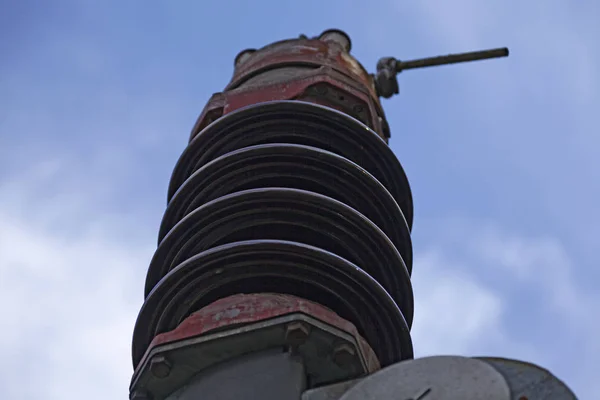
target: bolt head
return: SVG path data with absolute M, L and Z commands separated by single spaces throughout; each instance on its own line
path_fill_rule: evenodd
M 287 343 L 292 346 L 298 346 L 306 342 L 307 339 L 310 334 L 310 326 L 303 322 L 294 322 L 287 325 L 286 330 L 286 334 L 285 338 Z
M 169 361 L 163 356 L 154 356 L 150 362 L 150 371 L 156 378 L 163 379 L 169 376 L 171 371 L 171 365 Z
M 344 343 L 337 346 L 334 350 L 332 356 L 333 360 L 338 366 L 343 367 L 350 365 L 354 360 L 356 355 L 356 351 L 354 347 L 348 343 Z

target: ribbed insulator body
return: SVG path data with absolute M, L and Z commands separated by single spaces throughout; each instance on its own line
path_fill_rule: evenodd
M 255 57 L 262 62 L 242 80 L 238 64 L 230 90 L 213 96 L 219 104 L 209 103 L 195 127 L 189 144 L 176 165 L 169 187 L 168 205 L 160 227 L 158 247 L 148 270 L 145 289 L 146 298 L 136 324 L 133 343 L 133 362 L 136 367 L 156 335 L 173 330 L 192 313 L 222 298 L 240 293 L 276 293 L 292 295 L 323 305 L 354 324 L 372 348 L 383 366 L 412 357 L 412 346 L 409 332 L 413 317 L 413 296 L 410 279 L 412 256 L 410 233 L 413 211 L 409 185 L 401 165 L 386 143 L 385 121 L 369 77 L 354 59 L 352 70 L 335 63 L 342 53 L 345 60 L 352 58 L 339 42 L 314 39 L 299 39 L 252 52 L 249 62 Z M 312 46 L 319 51 L 303 54 L 308 61 L 290 61 L 300 47 L 307 49 Z M 280 98 L 283 90 L 289 97 Z

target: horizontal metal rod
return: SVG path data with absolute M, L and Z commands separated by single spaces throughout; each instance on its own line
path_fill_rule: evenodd
M 509 49 L 505 47 L 501 48 L 479 51 L 454 54 L 406 61 L 399 61 L 396 65 L 396 71 L 400 72 L 407 69 L 411 69 L 428 67 L 442 65 L 473 61 L 487 59 L 503 57 L 507 57 L 509 54 Z

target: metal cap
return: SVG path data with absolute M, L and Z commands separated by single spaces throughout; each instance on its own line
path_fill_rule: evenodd
M 336 29 L 330 29 L 325 31 L 319 36 L 319 40 L 327 42 L 332 42 L 337 43 L 343 47 L 344 51 L 349 52 L 351 51 L 352 45 L 350 37 L 344 32 L 340 30 Z

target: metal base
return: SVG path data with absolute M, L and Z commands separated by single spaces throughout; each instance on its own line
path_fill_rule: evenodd
M 197 375 L 190 383 L 171 395 L 165 400 L 227 400 L 250 399 L 274 400 L 299 399 L 306 386 L 305 368 L 301 358 L 290 353 L 279 350 L 272 350 L 254 354 L 221 364 Z
M 251 354 L 218 364 L 199 373 L 180 389 L 168 396 L 159 398 L 139 392 L 134 393 L 131 398 L 135 400 L 241 400 L 245 399 L 282 400 L 386 400 L 390 399 L 411 400 L 576 400 L 576 396 L 564 383 L 547 371 L 535 365 L 515 360 L 496 358 L 471 358 L 456 356 L 436 356 L 400 362 L 365 377 L 308 390 L 311 385 L 311 375 L 306 367 L 305 359 L 298 353 L 277 348 Z
M 296 297 L 273 294 L 238 295 L 219 300 L 189 317 L 174 330 L 156 336 L 134 373 L 130 389 L 134 400 L 136 393 L 143 393 L 148 398 L 154 400 L 164 399 L 201 375 L 225 365 L 233 365 L 251 355 L 257 355 L 272 351 L 280 353 L 285 349 L 292 349 L 296 359 L 301 359 L 308 382 L 306 388 L 312 388 L 366 376 L 380 369 L 380 364 L 373 350 L 359 334 L 355 326 L 322 306 Z

